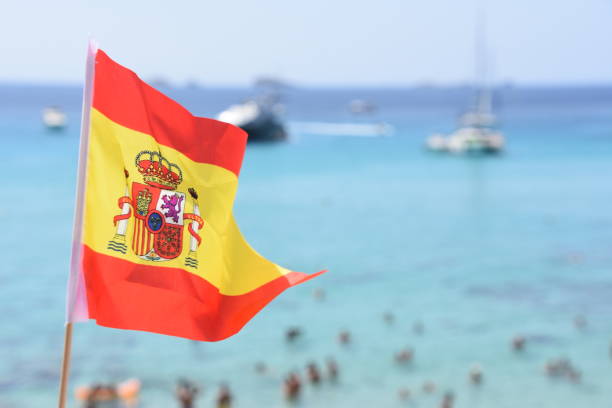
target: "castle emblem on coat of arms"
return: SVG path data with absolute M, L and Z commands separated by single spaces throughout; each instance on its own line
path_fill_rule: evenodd
M 138 153 L 135 159 L 135 165 L 144 183 L 132 182 L 131 186 L 126 186 L 125 195 L 119 198 L 118 203 L 122 213 L 112 218 L 117 231 L 108 244 L 108 249 L 123 254 L 130 250 L 144 260 L 156 262 L 166 261 L 177 258 L 183 253 L 183 236 L 184 228 L 188 222 L 189 244 L 189 251 L 185 260 L 185 265 L 194 268 L 198 266 L 196 251 L 202 240 L 197 231 L 203 227 L 203 220 L 199 215 L 198 194 L 194 188 L 189 188 L 188 192 L 192 200 L 193 213 L 185 213 L 187 201 L 185 193 L 177 190 L 183 179 L 182 171 L 176 164 L 171 163 L 158 152 L 145 150 Z M 129 250 L 126 237 L 128 230 L 128 222 L 133 218 L 134 225 Z M 125 170 L 126 179 L 130 174 Z

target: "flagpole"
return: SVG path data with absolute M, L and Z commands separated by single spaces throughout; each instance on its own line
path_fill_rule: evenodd
M 97 44 L 90 39 L 87 51 L 86 68 L 84 84 L 79 153 L 77 175 L 75 209 L 74 215 L 72 249 L 70 264 L 70 270 L 67 288 L 66 317 L 62 363 L 60 377 L 60 384 L 58 402 L 58 408 L 65 408 L 71 357 L 73 322 L 87 320 L 88 316 L 87 304 L 81 266 L 82 260 L 82 231 L 85 185 L 85 177 L 88 146 L 91 107 L 93 96 L 93 86 L 95 62 L 95 57 L 97 50 Z
M 67 322 L 65 326 L 64 343 L 62 364 L 60 378 L 60 386 L 59 395 L 58 408 L 65 408 L 67 387 L 70 367 L 71 354 L 72 334 L 72 322 Z

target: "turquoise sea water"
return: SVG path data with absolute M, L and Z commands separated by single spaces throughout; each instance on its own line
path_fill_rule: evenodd
M 305 388 L 300 407 L 437 407 L 444 391 L 453 390 L 457 407 L 609 407 L 612 402 L 612 361 L 609 354 L 612 329 L 612 89 L 505 89 L 500 99 L 502 124 L 509 145 L 506 154 L 492 158 L 442 157 L 424 152 L 421 143 L 429 133 L 450 130 L 467 97 L 467 90 L 291 90 L 285 98 L 288 122 L 358 122 L 345 109 L 352 98 L 363 97 L 380 105 L 372 120 L 385 120 L 396 128 L 390 138 L 358 138 L 294 133 L 290 144 L 248 146 L 235 207 L 237 220 L 250 243 L 265 256 L 291 268 L 308 272 L 329 268 L 327 274 L 281 295 L 231 340 L 219 343 L 197 343 L 159 335 L 102 328 L 90 323 L 75 326 L 70 405 L 77 406 L 71 394 L 75 386 L 96 381 L 114 382 L 137 376 L 143 383 L 141 406 L 155 408 L 174 406 L 173 389 L 177 377 L 189 377 L 205 388 L 198 406 L 212 406 L 218 384 L 225 382 L 233 390 L 236 407 L 285 407 L 280 388 L 284 374 L 333 355 L 340 365 L 340 383 Z M 64 299 L 70 243 L 80 104 L 80 89 L 67 87 L 0 86 L 0 137 L 2 141 L 3 191 L 0 207 L 2 262 L 0 272 L 0 407 L 48 407 L 55 403 L 63 337 Z M 246 90 L 202 89 L 168 91 L 196 113 L 212 115 L 250 93 Z M 580 385 L 547 377 L 542 370 L 546 360 L 566 356 L 583 375 Z M 39 122 L 42 107 L 60 103 L 69 113 L 70 125 L 65 133 L 48 133 Z M 407 366 L 394 365 L 393 354 L 405 347 L 415 348 L 415 360 Z M 482 366 L 485 381 L 479 388 L 468 385 L 467 373 L 475 362 Z M 305 334 L 294 344 L 284 343 L 284 331 L 291 326 L 300 326 Z M 525 352 L 512 353 L 509 342 L 518 333 L 528 338 Z M 339 330 L 350 330 L 353 343 L 344 348 L 335 341 Z M 398 388 L 407 387 L 413 393 L 409 402 L 398 401 Z M 267 375 L 256 375 L 253 365 L 264 360 L 270 368 Z M 429 379 L 438 385 L 436 393 L 424 394 L 421 384 Z M 579 314 L 589 322 L 584 330 L 577 330 L 572 322 Z M 386 325 L 381 316 L 391 310 L 396 317 L 393 325 Z M 325 301 L 317 301 L 312 294 L 317 287 L 325 290 Z M 419 335 L 411 330 L 415 321 L 422 321 L 425 331 Z

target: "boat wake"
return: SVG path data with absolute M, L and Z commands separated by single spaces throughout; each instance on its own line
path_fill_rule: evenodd
M 393 132 L 393 127 L 385 122 L 373 123 L 340 123 L 318 122 L 291 122 L 289 125 L 292 134 L 306 134 L 332 136 L 359 137 L 381 137 L 390 136 Z

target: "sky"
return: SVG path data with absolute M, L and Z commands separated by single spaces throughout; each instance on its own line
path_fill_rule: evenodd
M 210 86 L 240 86 L 250 84 L 257 76 L 274 76 L 302 86 L 408 86 L 425 83 L 440 84 L 466 83 L 474 78 L 474 51 L 477 1 L 485 8 L 488 72 L 495 81 L 545 85 L 612 83 L 612 0 L 307 0 L 220 0 L 214 1 L 178 0 L 172 1 L 104 0 L 3 1 L 0 17 L 0 82 L 29 82 L 78 83 L 82 80 L 87 39 L 92 36 L 112 58 L 139 73 L 144 79 L 163 78 L 177 84 L 193 81 Z

